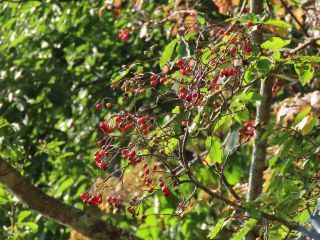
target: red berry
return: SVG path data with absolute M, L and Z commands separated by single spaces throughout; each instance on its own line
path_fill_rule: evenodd
M 96 108 L 97 110 L 101 110 L 103 106 L 102 103 L 98 103 L 97 105 L 96 103 Z
M 164 185 L 164 181 L 160 181 L 159 184 L 160 187 L 163 187 Z
M 180 93 L 184 93 L 182 92 L 186 93 L 187 91 L 185 87 L 180 87 L 179 90 Z
M 122 151 L 122 157 L 126 159 L 128 158 L 128 153 L 129 153 L 127 149 L 123 150 Z
M 230 34 L 229 30 L 228 32 L 227 30 L 224 34 L 227 36 L 231 35 Z
M 185 70 L 186 74 L 190 74 L 192 71 L 190 67 L 187 67 Z
M 150 80 L 152 81 L 150 82 L 157 81 L 158 77 L 156 74 L 152 74 Z
M 163 186 L 162 189 L 163 195 L 166 197 L 168 197 L 170 194 L 169 188 L 165 186 Z
M 181 75 L 186 75 L 187 73 L 185 69 L 183 68 L 181 68 L 180 71 Z
M 88 196 L 87 193 L 83 192 L 82 194 L 81 192 L 80 198 L 83 200 L 81 201 L 85 201 L 84 202 L 88 200 Z
M 215 77 L 211 80 L 211 84 L 216 84 L 217 82 L 217 78 Z
M 98 143 L 99 146 L 103 145 L 103 140 L 99 140 Z
M 148 190 L 149 193 L 152 193 L 154 190 L 153 186 L 152 188 L 151 186 Z
M 136 162 L 139 163 L 143 160 L 142 159 L 140 155 L 139 157 L 136 158 Z
M 148 133 L 147 129 L 143 129 L 142 132 L 143 135 L 147 135 Z
M 131 130 L 131 129 L 133 126 L 133 124 L 129 124 L 125 125 L 124 129 L 127 131 Z
M 225 31 L 222 29 L 221 29 L 217 32 L 221 35 L 224 35 Z
M 232 54 L 236 53 L 237 49 L 235 46 L 232 46 L 230 49 L 230 53 Z
M 163 76 L 165 77 L 163 77 L 160 79 L 160 83 L 162 83 L 162 84 L 166 82 L 167 81 L 167 77 Z
M 249 53 L 253 52 L 252 51 L 252 48 L 250 46 L 246 45 L 244 46 L 242 47 L 244 48 L 242 48 L 244 52 Z
M 144 117 L 142 117 L 138 119 L 137 122 L 139 125 L 143 124 L 146 120 Z
M 155 164 L 152 169 L 154 171 L 158 170 L 157 169 L 157 166 Z
M 143 168 L 145 168 L 149 165 L 145 164 L 144 163 Z
M 177 65 L 180 67 L 182 67 L 184 63 L 185 62 L 181 59 L 180 58 L 177 62 Z
M 118 115 L 115 119 L 115 121 L 119 123 L 121 121 L 121 117 L 119 116 Z
M 137 153 L 133 150 L 131 151 L 130 151 L 129 155 L 129 159 L 134 159 L 134 158 L 136 154 Z
M 155 81 L 151 81 L 151 86 L 155 88 L 156 87 L 158 82 L 157 81 L 156 79 Z
M 247 27 L 250 28 L 251 28 L 253 24 L 250 20 L 247 24 Z
M 132 116 L 131 114 L 128 114 L 125 119 L 127 120 L 125 121 L 127 121 L 131 120 Z
M 105 170 L 103 171 L 107 170 L 107 164 L 104 162 L 100 162 L 102 163 L 98 163 L 100 164 L 98 165 L 100 169 Z
M 149 131 L 153 131 L 154 129 L 154 125 L 151 124 L 149 127 Z
M 149 172 L 149 169 L 145 169 L 144 172 L 145 175 L 149 174 L 150 170 Z

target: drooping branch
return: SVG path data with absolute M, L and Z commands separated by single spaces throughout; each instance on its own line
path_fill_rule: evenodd
M 99 240 L 116 239 L 120 240 L 139 239 L 128 232 L 106 223 L 99 219 L 75 208 L 67 205 L 49 196 L 30 183 L 26 178 L 21 175 L 11 166 L 4 160 L 0 159 L 0 183 L 4 184 L 5 187 L 21 201 L 33 210 L 38 212 L 44 216 L 63 225 L 67 226 L 74 229 L 78 232 L 92 239 Z

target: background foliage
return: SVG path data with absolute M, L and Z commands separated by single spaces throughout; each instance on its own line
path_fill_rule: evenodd
M 83 205 L 78 195 L 106 174 L 97 169 L 91 160 L 98 136 L 97 125 L 100 119 L 94 106 L 105 97 L 113 97 L 120 106 L 124 103 L 122 92 L 110 88 L 111 81 L 123 67 L 138 60 L 142 61 L 161 53 L 165 47 L 178 32 L 175 21 L 163 23 L 157 21 L 177 3 L 173 1 L 146 1 L 141 11 L 133 11 L 132 1 L 122 2 L 122 9 L 117 9 L 117 1 L 110 5 L 105 5 L 103 1 L 31 2 L 22 3 L 6 2 L 0 6 L 0 42 L 0 97 L 0 156 L 8 161 L 44 192 L 68 204 L 87 210 L 123 227 L 135 230 L 137 235 L 147 239 L 205 239 L 213 226 L 228 222 L 220 219 L 230 210 L 223 207 L 223 203 L 207 201 L 209 197 L 201 193 L 180 218 L 173 216 L 148 216 L 145 222 L 131 217 L 123 208 L 113 213 L 109 208 L 102 212 Z M 311 49 L 306 56 L 286 63 L 277 74 L 285 83 L 275 100 L 275 112 L 272 122 L 288 121 L 284 128 L 291 124 L 298 125 L 297 131 L 276 131 L 273 124 L 269 129 L 270 143 L 274 148 L 270 150 L 269 167 L 265 176 L 269 184 L 259 201 L 267 201 L 271 210 L 284 217 L 290 217 L 303 224 L 309 219 L 306 204 L 316 205 L 316 174 L 318 170 L 319 135 L 318 112 L 319 95 L 315 94 L 316 101 L 306 99 L 303 109 L 294 109 L 295 101 L 303 101 L 301 96 L 317 89 L 319 59 L 316 50 Z M 68 239 L 70 230 L 44 218 L 23 206 L 0 185 L 0 211 L 1 239 Z M 275 5 L 271 12 L 276 22 L 270 22 L 268 36 L 273 36 L 262 47 L 273 52 L 272 61 L 282 62 L 277 52 L 281 47 L 296 47 L 301 31 L 297 25 L 290 26 L 281 20 L 286 20 L 288 14 L 278 15 L 282 5 Z M 232 135 L 226 147 L 230 149 L 238 143 L 237 133 L 242 123 L 254 118 L 255 92 L 248 96 L 240 96 L 235 100 L 248 105 L 247 111 L 223 119 L 219 126 L 219 136 Z M 252 145 L 248 144 L 230 158 L 225 173 L 229 182 L 241 189 L 247 180 Z M 193 192 L 191 186 L 185 185 L 168 199 L 157 196 L 148 200 L 143 207 L 146 215 L 157 212 L 164 214 L 175 212 L 180 192 L 185 193 Z M 240 8 L 239 3 L 232 1 L 229 9 L 218 8 L 212 1 L 203 1 L 203 5 L 197 6 L 203 18 L 213 19 L 213 23 L 226 20 L 225 14 L 229 11 Z M 200 169 L 199 180 L 214 187 L 220 185 L 218 179 L 210 174 L 210 169 Z M 270 231 L 270 239 L 281 239 L 288 233 L 284 227 L 276 227 Z M 271 63 L 265 59 L 257 59 L 257 68 L 260 73 L 269 72 Z M 158 61 L 143 63 L 144 71 L 160 71 Z M 119 29 L 130 29 L 129 42 L 121 41 L 118 36 Z M 151 95 L 138 98 L 137 105 L 146 105 L 154 100 Z M 204 146 L 206 138 L 202 137 L 190 151 L 197 150 L 197 145 Z M 238 230 L 237 225 L 221 233 L 231 235 Z M 296 0 L 292 7 L 298 11 L 303 6 Z M 224 153 L 214 152 L 212 158 L 222 157 Z M 290 119 L 289 111 L 296 111 Z M 112 111 L 120 110 L 114 105 Z M 286 109 L 281 102 L 286 101 Z M 292 39 L 288 43 L 283 39 Z M 293 100 L 292 95 L 299 96 Z

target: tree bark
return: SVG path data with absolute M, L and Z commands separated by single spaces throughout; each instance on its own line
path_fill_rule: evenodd
M 262 98 L 260 101 L 257 101 L 256 108 L 256 113 L 254 141 L 253 148 L 252 157 L 249 175 L 249 188 L 247 197 L 247 201 L 253 201 L 260 195 L 262 191 L 263 182 L 263 173 L 265 169 L 266 165 L 266 156 L 267 142 L 266 138 L 262 139 L 262 135 L 264 134 L 265 128 L 268 124 L 270 115 L 270 110 L 272 99 L 272 88 L 274 80 L 273 77 L 268 77 L 263 81 L 261 82 L 260 89 L 260 94 Z M 250 0 L 250 11 L 255 14 L 261 14 L 263 11 L 263 0 Z M 259 46 L 261 45 L 263 35 L 261 29 L 253 34 L 253 43 Z M 251 239 L 255 239 L 259 236 L 256 229 L 252 229 L 254 230 L 248 234 L 246 238 L 247 240 Z
M 0 182 L 5 185 L 5 187 L 21 201 L 33 210 L 38 212 L 44 216 L 63 225 L 70 227 L 88 238 L 95 240 L 134 240 L 139 239 L 128 232 L 106 223 L 99 219 L 75 208 L 67 205 L 49 196 L 30 183 L 26 178 L 21 175 L 11 166 L 4 160 L 0 159 Z

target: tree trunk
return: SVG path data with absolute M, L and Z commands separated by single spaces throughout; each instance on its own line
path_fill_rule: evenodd
M 252 156 L 250 171 L 249 176 L 249 188 L 247 197 L 247 201 L 253 201 L 259 196 L 262 191 L 263 181 L 263 173 L 265 169 L 266 165 L 266 157 L 267 141 L 265 137 L 262 141 L 262 136 L 265 132 L 265 128 L 268 124 L 270 115 L 270 108 L 272 100 L 272 88 L 274 80 L 273 77 L 268 77 L 260 84 L 260 94 L 262 98 L 256 105 L 256 113 L 254 142 Z M 263 0 L 250 0 L 250 11 L 255 14 L 261 14 L 263 11 Z M 260 46 L 263 36 L 261 30 L 260 30 L 253 34 L 253 43 Z M 254 239 L 257 237 L 257 233 L 254 231 L 247 236 L 247 239 Z
M 29 182 L 26 178 L 21 175 L 4 160 L 0 159 L 0 183 L 4 184 L 6 188 L 20 200 L 33 210 L 38 212 L 44 216 L 63 225 L 70 227 L 88 238 L 96 240 L 121 240 L 138 239 L 138 238 L 123 230 L 108 224 L 97 218 L 75 208 L 67 205 L 45 194 Z

